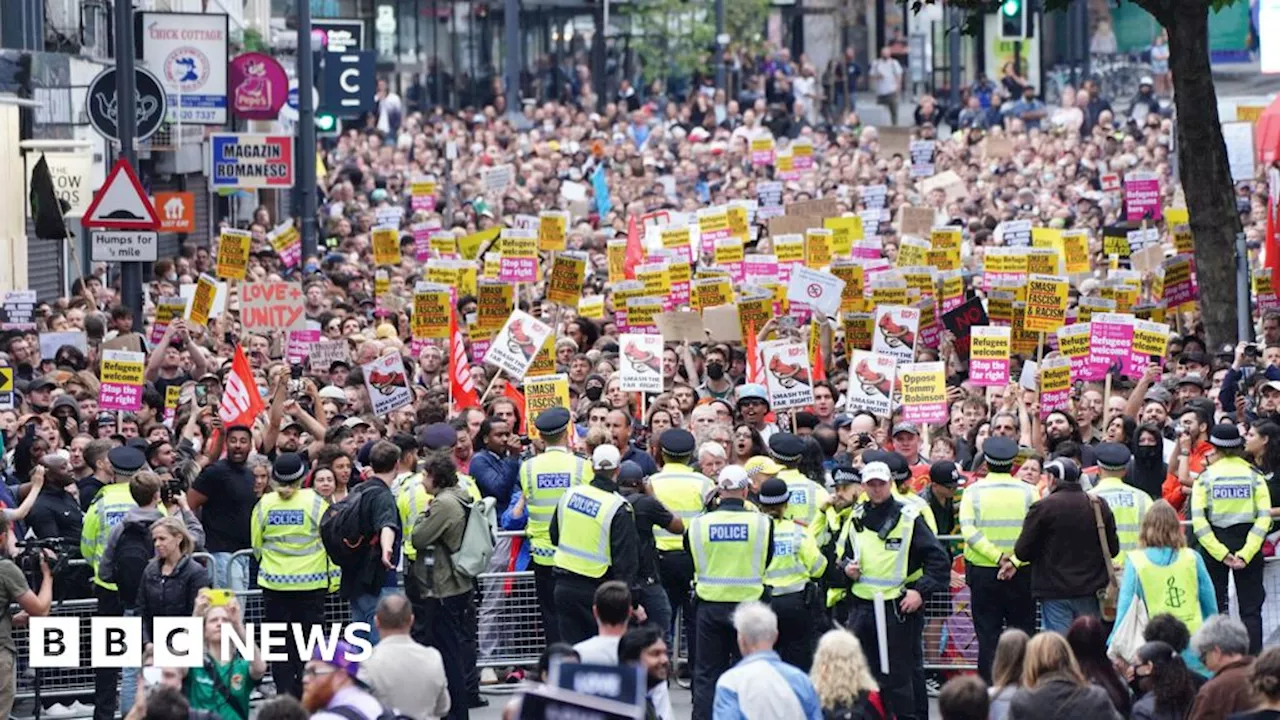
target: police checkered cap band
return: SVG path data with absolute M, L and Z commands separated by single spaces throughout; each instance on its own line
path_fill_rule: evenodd
M 760 503 L 767 505 L 778 505 L 786 503 L 789 501 L 789 491 L 779 495 L 772 495 L 760 494 L 758 497 Z
M 303 466 L 296 471 L 287 475 L 282 475 L 278 473 L 272 473 L 276 482 L 287 484 L 291 484 L 299 481 L 303 479 L 307 472 L 307 468 Z
M 1016 458 L 1011 458 L 1007 460 L 997 460 L 989 456 L 985 456 L 985 463 L 992 469 L 1002 471 L 1011 469 Z
M 1238 436 L 1233 438 L 1222 438 L 1211 435 L 1210 439 L 1210 443 L 1216 447 L 1227 449 L 1241 447 L 1244 443 L 1244 439 Z

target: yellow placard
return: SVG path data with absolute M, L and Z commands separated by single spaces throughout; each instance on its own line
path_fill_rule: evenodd
M 773 250 L 780 264 L 805 262 L 805 237 L 800 235 L 782 235 L 773 239 Z
M 1055 247 L 1045 247 L 1043 248 L 1030 248 L 1027 253 L 1029 274 L 1058 275 L 1061 271 L 1060 253 Z
M 1040 366 L 1039 370 L 1041 393 L 1059 393 L 1069 390 L 1071 385 L 1070 362 L 1059 362 L 1057 363 L 1047 363 Z
M 392 227 L 383 227 L 372 230 L 372 243 L 374 259 L 374 264 L 378 266 L 393 266 L 401 264 L 400 241 L 399 229 Z
M 1014 316 L 1013 306 L 1015 301 L 1014 293 L 1005 291 L 993 291 L 988 294 L 987 311 L 989 320 L 993 323 L 1012 324 Z
M 648 297 L 636 297 L 626 301 L 627 324 L 633 328 L 648 328 L 656 326 L 656 317 L 663 312 L 663 303 L 661 299 Z
M 699 212 L 697 218 L 699 231 L 702 236 L 710 236 L 714 238 L 722 237 L 730 228 L 728 213 L 726 207 Z
M 726 210 L 726 215 L 729 225 L 731 237 L 736 238 L 739 242 L 744 243 L 749 240 L 748 213 L 747 208 L 739 205 L 730 205 Z
M 841 297 L 840 312 L 859 312 L 868 310 L 864 296 L 865 286 L 865 272 L 863 266 L 847 261 L 842 262 L 837 260 L 831 265 L 831 273 L 845 282 Z
M 668 263 L 647 263 L 635 266 L 635 280 L 644 284 L 644 294 L 653 297 L 661 297 L 670 293 L 672 281 Z M 687 269 L 688 263 L 681 263 Z
M 926 252 L 926 264 L 932 266 L 940 271 L 959 270 L 961 267 L 961 257 L 959 248 L 936 248 Z
M 699 278 L 692 281 L 691 286 L 691 306 L 698 310 L 729 304 L 734 301 L 731 280 L 726 276 L 714 276 L 716 277 Z
M 905 365 L 899 372 L 902 391 L 902 405 L 909 406 L 946 404 L 945 364 L 941 362 L 926 362 Z
M 873 342 L 874 312 L 856 312 L 854 313 L 844 313 L 843 318 L 846 340 L 846 347 L 853 349 L 870 350 Z
M 600 320 L 604 318 L 604 295 L 583 296 L 579 301 L 578 306 L 578 313 L 580 317 Z
M 934 274 L 932 267 L 922 266 L 901 267 L 900 270 L 909 290 L 913 289 L 917 291 L 923 296 L 931 296 L 935 295 Z
M 564 212 L 554 211 L 545 211 L 539 214 L 538 237 L 538 249 L 544 252 L 560 252 L 566 249 L 567 236 L 568 214 Z
M 940 227 L 931 229 L 930 236 L 930 241 L 934 250 L 943 249 L 952 249 L 959 251 L 961 246 L 962 236 L 962 232 L 961 228 L 955 227 Z
M 172 410 L 177 408 L 181 397 L 181 385 L 169 385 L 166 387 L 165 406 L 166 409 Z M 0 392 L 7 392 L 4 390 L 0 390 Z
M 1089 356 L 1091 352 L 1091 338 L 1089 324 L 1077 322 L 1069 326 L 1064 325 L 1056 331 L 1058 341 L 1059 351 L 1065 356 L 1078 359 Z
M 1083 297 L 1079 300 L 1077 318 L 1078 322 L 1090 322 L 1094 313 L 1116 312 L 1116 305 L 1115 300 L 1101 297 Z
M 926 264 L 927 254 L 932 248 L 931 242 L 908 236 L 902 236 L 900 243 L 896 266 L 900 267 L 918 265 Z
M 525 422 L 530 438 L 539 438 L 535 423 L 536 419 L 546 410 L 559 407 L 567 410 L 570 406 L 568 376 L 563 374 L 550 374 L 539 376 L 527 376 L 523 384 Z
M 501 328 L 512 312 L 514 301 L 514 286 L 506 283 L 490 282 L 480 282 L 477 287 L 477 315 L 476 322 L 477 326 L 485 328 Z
M 1069 281 L 1064 277 L 1052 275 L 1034 274 L 1029 277 L 1027 288 L 1026 315 L 1024 329 L 1033 332 L 1051 332 L 1065 324 L 1067 306 L 1069 299 Z
M 620 282 L 625 279 L 626 246 L 627 242 L 625 239 L 612 239 L 607 242 L 607 253 L 608 279 L 610 283 Z
M 1088 234 L 1083 230 L 1063 231 L 1060 236 L 1062 243 L 1062 253 L 1064 261 L 1064 270 L 1069 275 L 1088 273 L 1091 269 L 1091 264 L 1088 243 Z
M 375 270 L 374 294 L 377 299 L 389 293 L 390 289 L 390 274 L 384 269 Z
M 738 304 L 740 331 L 744 338 L 756 333 L 766 324 L 773 315 L 773 298 L 768 296 L 740 300 Z
M 244 280 L 246 275 L 251 245 L 251 234 L 246 231 L 231 229 L 223 229 L 220 234 L 219 245 L 216 261 L 216 271 L 217 277 L 225 279 Z
M 810 229 L 805 232 L 805 245 L 806 249 L 805 264 L 808 268 L 817 269 L 831 265 L 833 232 L 827 229 Z
M 410 184 L 410 192 L 412 197 L 424 197 L 434 195 L 437 190 L 437 182 L 433 179 L 426 177 L 415 177 Z
M 482 277 L 487 280 L 495 280 L 499 277 L 501 265 L 501 257 L 500 253 L 494 252 L 489 252 L 484 255 L 482 266 Z
M 425 273 L 425 279 L 429 282 L 447 286 L 454 286 L 458 280 L 458 271 L 457 267 L 451 264 L 446 264 L 442 261 L 428 261 Z
M 732 238 L 725 240 L 717 241 L 714 246 L 713 260 L 714 264 L 723 267 L 731 264 L 744 262 L 745 251 L 742 241 L 736 238 Z
M 457 238 L 453 234 L 444 232 L 439 232 L 432 234 L 429 238 L 429 247 L 438 256 L 442 257 L 455 255 L 459 255 Z
M 127 351 L 118 351 L 106 350 L 100 364 L 100 380 L 104 383 L 113 383 L 134 386 L 141 386 L 144 381 L 144 370 L 143 353 L 138 353 Z M 136 356 L 138 360 L 110 357 L 117 354 L 132 358 Z
M 414 297 L 411 327 L 412 336 L 416 339 L 448 339 L 451 308 L 450 295 L 449 291 L 424 291 L 414 293 Z
M 1189 225 L 1183 224 L 1173 227 L 1171 234 L 1175 254 L 1194 254 L 1194 236 L 1190 229 Z
M 555 257 L 552 267 L 546 294 L 547 299 L 557 304 L 568 307 L 577 307 L 582 291 L 585 273 L 586 262 L 584 258 L 560 254 Z
M 963 296 L 964 292 L 964 276 L 956 272 L 955 274 L 942 277 L 939 282 L 940 288 L 939 296 L 942 301 L 942 306 L 946 307 L 946 301 L 955 298 L 959 298 Z
M 984 328 L 981 332 L 973 332 L 970 337 L 970 354 L 971 360 L 1001 360 L 1008 361 L 1010 357 L 1011 338 L 1010 329 L 1001 325 Z
M 1114 255 L 1120 258 L 1126 258 L 1130 257 L 1130 246 L 1127 233 L 1120 230 L 1104 230 L 1103 241 L 1103 250 L 1105 255 Z
M 1255 269 L 1252 274 L 1252 283 L 1254 296 L 1274 295 L 1275 291 L 1273 285 L 1273 277 L 1271 269 L 1267 268 Z
M 1165 356 L 1170 332 L 1170 328 L 1167 324 L 1142 320 L 1135 320 L 1133 328 L 1133 340 L 1132 351 L 1134 355 L 1140 355 L 1161 358 Z
M 1184 207 L 1166 207 L 1163 211 L 1162 219 L 1167 227 L 1175 227 L 1178 225 L 1189 225 L 1189 210 Z
M 499 236 L 502 229 L 499 225 L 491 228 L 467 235 L 459 239 L 458 244 L 459 253 L 465 258 L 471 260 L 477 259 L 480 249 L 485 243 L 490 242 Z
M 871 287 L 871 298 L 873 305 L 907 305 L 911 302 L 907 287 L 903 286 L 893 286 L 880 285 Z
M 842 217 L 824 218 L 823 227 L 832 231 L 832 254 L 837 257 L 847 257 L 851 255 L 854 242 L 865 240 L 861 216 Z
M 217 281 L 205 274 L 201 274 L 196 284 L 191 305 L 189 320 L 196 326 L 206 326 L 210 318 L 217 290 Z
M 547 338 L 542 347 L 536 354 L 526 374 L 526 381 L 531 376 L 542 376 L 554 374 L 556 370 L 554 348 L 556 337 L 553 332 Z

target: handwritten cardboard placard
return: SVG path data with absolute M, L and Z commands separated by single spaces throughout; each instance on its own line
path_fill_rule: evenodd
M 241 322 L 246 330 L 270 330 L 289 331 L 305 329 L 306 320 L 303 294 L 297 283 L 280 281 L 281 282 L 267 282 L 245 283 L 240 286 L 241 296 L 240 304 Z

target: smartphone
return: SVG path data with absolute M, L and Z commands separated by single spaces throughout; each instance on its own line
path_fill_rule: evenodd
M 207 387 L 202 384 L 197 384 L 195 387 L 195 395 L 198 405 L 203 406 L 207 405 Z
M 210 604 L 215 607 L 228 605 L 235 592 L 229 589 L 206 589 L 206 593 L 210 600 Z
M 292 365 L 290 372 L 291 378 L 288 384 L 288 391 L 291 396 L 296 396 L 302 393 L 302 377 L 303 371 L 301 365 Z

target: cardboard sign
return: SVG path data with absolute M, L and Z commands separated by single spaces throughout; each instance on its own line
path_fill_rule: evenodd
M 1024 329 L 1033 332 L 1051 332 L 1065 324 L 1067 307 L 1069 300 L 1069 282 L 1065 277 L 1035 274 L 1029 277 L 1027 288 L 1026 312 Z
M 373 414 L 379 416 L 383 416 L 397 409 L 411 405 L 413 401 L 413 395 L 404 366 L 402 356 L 398 353 L 391 353 L 379 357 L 373 361 L 361 366 Z
M 838 200 L 833 197 L 824 197 L 809 200 L 792 202 L 786 205 L 786 215 L 816 218 L 821 228 L 822 219 L 839 215 Z
M 971 328 L 970 344 L 969 381 L 976 386 L 1003 386 L 1008 384 L 1010 379 L 1011 328 L 1003 326 L 979 326 Z
M 485 168 L 481 169 L 481 179 L 487 195 L 494 196 L 500 195 L 514 183 L 515 173 L 513 166 L 508 164 Z
M 485 363 L 496 367 L 507 373 L 509 377 L 517 379 L 523 378 L 538 351 L 552 333 L 552 328 L 520 310 L 513 310 L 491 345 L 485 357 Z
M 766 375 L 766 386 L 769 393 L 772 409 L 777 410 L 810 405 L 814 400 L 808 350 L 804 344 L 790 341 L 774 341 L 765 344 L 762 348 L 762 358 Z
M 788 301 L 805 303 L 814 310 L 830 317 L 838 316 L 845 286 L 845 281 L 830 273 L 814 270 L 804 266 L 798 266 L 793 269 L 787 289 L 786 296 Z
M 240 308 L 242 326 L 247 330 L 276 330 L 283 331 L 304 330 L 306 320 L 303 293 L 296 282 L 270 282 L 246 283 L 240 286 L 241 293 Z
M 540 437 L 535 424 L 536 419 L 545 411 L 557 407 L 569 410 L 570 405 L 568 375 L 562 374 L 548 374 L 526 379 L 523 385 L 523 392 L 525 400 L 525 424 L 532 439 Z
M 775 238 L 781 235 L 803 235 L 809 228 L 823 228 L 823 218 L 819 216 L 785 215 L 776 217 L 770 217 L 767 222 L 768 232 L 771 237 Z M 775 245 L 774 251 L 778 252 Z
M 58 350 L 64 346 L 71 346 L 87 354 L 88 350 L 88 342 L 86 333 L 82 331 L 66 331 L 62 332 L 44 332 L 39 334 L 39 352 L 42 360 L 54 360 Z
M 188 318 L 194 325 L 205 326 L 213 315 L 215 297 L 219 289 L 218 284 L 214 279 L 206 274 L 201 274 L 194 288 L 194 293 L 189 308 Z
M 451 295 L 447 288 L 437 289 L 431 285 L 424 283 L 415 288 L 411 321 L 411 331 L 414 339 L 449 339 L 449 331 L 453 306 L 451 300 Z
M 868 411 L 879 417 L 887 417 L 891 414 L 893 392 L 897 361 L 891 356 L 860 349 L 854 349 L 852 353 L 852 370 L 849 380 L 847 406 Z
M 1070 399 L 1072 378 L 1071 371 L 1071 359 L 1061 355 L 1045 358 L 1039 363 L 1040 395 L 1040 416 L 1043 421 L 1051 412 L 1069 412 L 1071 405 Z
M 218 278 L 241 280 L 245 278 L 250 254 L 251 242 L 251 234 L 246 231 L 227 228 L 221 231 L 216 259 L 216 273 Z
M 338 362 L 350 363 L 348 344 L 345 340 L 322 340 L 315 343 L 309 348 L 308 361 L 309 367 L 312 373 L 321 374 L 327 376 L 333 363 Z
M 899 212 L 900 224 L 900 234 L 921 237 L 930 237 L 935 221 L 935 212 L 933 208 L 923 207 L 903 206 Z
M 919 331 L 920 311 L 915 308 L 898 306 L 880 305 L 875 310 L 875 328 L 872 347 L 873 351 L 891 356 L 900 364 L 914 362 L 916 336 Z
M 902 364 L 897 368 L 902 390 L 902 421 L 920 424 L 946 423 L 948 416 L 945 373 L 945 362 L 932 362 Z
M 1160 184 L 1158 174 L 1151 172 L 1129 172 L 1124 179 L 1124 203 L 1126 220 L 1130 222 L 1139 222 L 1145 219 L 1153 222 L 1161 220 Z
M 663 352 L 663 336 L 656 334 L 621 334 L 619 338 L 620 370 L 621 389 L 625 392 L 638 392 L 661 393 L 663 389 L 662 360 Z
M 140 352 L 106 349 L 102 353 L 100 377 L 101 381 L 98 404 L 100 410 L 113 411 L 135 411 L 141 408 L 144 379 L 145 354 Z

